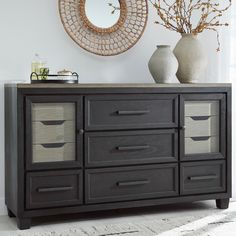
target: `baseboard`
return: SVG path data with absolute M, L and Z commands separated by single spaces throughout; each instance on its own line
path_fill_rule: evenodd
M 7 211 L 5 203 L 5 199 L 4 198 L 0 198 L 0 215 L 7 215 Z

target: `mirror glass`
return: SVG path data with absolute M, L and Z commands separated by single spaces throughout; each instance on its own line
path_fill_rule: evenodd
M 119 0 L 86 0 L 85 3 L 85 9 L 86 15 L 88 19 L 91 23 L 97 27 L 102 28 L 109 28 L 115 25 L 119 19 L 120 17 L 120 5 Z

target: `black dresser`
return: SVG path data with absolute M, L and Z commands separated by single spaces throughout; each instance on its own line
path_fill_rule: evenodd
M 223 209 L 228 207 L 231 190 L 231 84 L 164 85 L 148 84 L 131 85 L 107 84 L 56 85 L 48 84 L 6 84 L 5 89 L 5 159 L 6 203 L 10 217 L 16 216 L 19 229 L 26 229 L 30 227 L 32 218 L 43 216 L 149 206 L 164 204 L 214 199 L 218 208 Z

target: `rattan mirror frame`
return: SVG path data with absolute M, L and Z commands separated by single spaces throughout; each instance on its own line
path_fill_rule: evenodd
M 68 34 L 79 46 L 88 51 L 95 54 L 105 56 L 111 56 L 120 54 L 128 50 L 136 44 L 141 37 L 145 29 L 147 23 L 148 13 L 148 5 L 147 0 L 119 0 L 120 4 L 120 17 L 117 23 L 113 26 L 109 28 L 101 28 L 97 27 L 90 22 L 85 13 L 85 0 L 59 0 L 59 11 L 62 23 L 65 29 Z

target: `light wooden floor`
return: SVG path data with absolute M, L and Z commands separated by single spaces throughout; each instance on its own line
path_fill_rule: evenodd
M 31 230 L 21 231 L 17 230 L 15 219 L 4 216 L 0 216 L 0 236 L 72 236 L 132 236 L 150 236 L 154 235 L 169 236 L 196 236 L 200 235 L 207 236 L 236 236 L 236 202 L 231 202 L 229 209 L 225 210 L 216 209 L 214 201 L 206 201 L 193 203 L 162 206 L 151 208 L 115 211 L 97 214 L 74 215 L 59 217 L 47 217 L 34 220 Z

